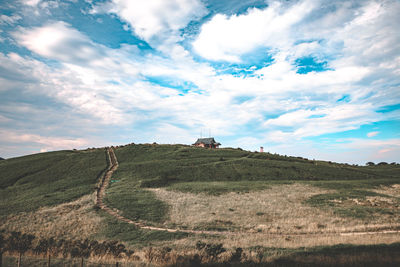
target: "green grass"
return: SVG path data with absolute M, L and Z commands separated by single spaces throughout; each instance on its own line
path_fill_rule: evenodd
M 167 218 L 168 206 L 163 202 L 155 198 L 154 193 L 138 188 L 134 188 L 126 187 L 124 183 L 114 183 L 107 191 L 106 198 L 104 199 L 106 204 L 111 204 L 111 206 L 120 210 L 124 212 L 122 215 L 130 219 L 135 220 L 144 220 L 150 222 L 157 222 L 159 223 L 165 221 Z
M 306 182 L 310 184 L 327 189 L 336 190 L 333 193 L 319 194 L 312 197 L 307 200 L 306 203 L 319 208 L 326 209 L 328 208 L 333 209 L 334 213 L 343 217 L 351 217 L 363 219 L 373 215 L 380 214 L 400 215 L 400 213 L 395 209 L 391 209 L 371 206 L 353 205 L 341 205 L 332 201 L 334 200 L 345 201 L 351 199 L 365 200 L 368 196 L 375 197 L 381 197 L 392 198 L 400 203 L 400 199 L 394 198 L 390 196 L 374 192 L 369 190 L 382 186 L 389 186 L 400 182 L 399 178 L 391 178 L 393 179 L 369 180 L 336 181 L 330 181 Z
M 187 238 L 190 234 L 186 233 L 178 232 L 173 233 L 165 231 L 156 231 L 150 230 L 140 229 L 130 224 L 123 222 L 119 221 L 107 214 L 102 211 L 98 211 L 105 219 L 105 227 L 101 231 L 97 237 L 101 239 L 105 237 L 109 239 L 127 242 L 130 245 L 140 248 L 153 245 L 157 242 L 177 239 Z
M 175 183 L 168 186 L 167 189 L 177 191 L 196 194 L 203 193 L 211 195 L 219 195 L 230 192 L 235 192 L 246 193 L 251 191 L 255 191 L 264 190 L 269 188 L 273 185 L 280 184 L 285 184 L 294 183 L 291 181 L 235 181 L 231 182 L 225 181 L 216 181 L 214 182 L 187 182 Z
M 320 187 L 325 189 L 342 190 L 349 191 L 347 190 L 362 189 L 367 190 L 376 188 L 380 186 L 389 186 L 400 182 L 400 171 L 396 177 L 379 179 L 365 179 L 357 180 L 359 179 L 351 180 L 343 180 L 337 179 L 339 180 L 321 181 L 308 181 L 307 183 L 311 184 L 311 185 Z
M 234 149 L 208 149 L 179 145 L 130 145 L 116 149 L 116 153 L 120 166 L 115 175 L 142 184 L 143 187 L 158 187 L 180 182 L 231 181 L 258 181 L 281 180 L 345 180 L 399 178 L 400 168 L 397 164 L 379 167 L 362 167 L 303 159 L 276 155 L 265 153 L 256 153 Z
M 50 206 L 71 201 L 87 194 L 93 193 L 100 174 L 104 171 L 107 165 L 105 150 L 103 148 L 91 151 L 59 151 L 32 155 L 0 161 L 0 215 L 2 216 L 18 212 L 26 212 L 33 211 L 43 206 Z

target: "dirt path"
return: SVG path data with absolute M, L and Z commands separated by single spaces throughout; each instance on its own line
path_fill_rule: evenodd
M 142 222 L 134 221 L 121 215 L 121 211 L 117 209 L 108 207 L 103 201 L 103 198 L 113 173 L 118 167 L 118 161 L 114 152 L 113 148 L 107 148 L 107 157 L 109 164 L 108 169 L 102 177 L 100 182 L 100 186 L 96 193 L 96 204 L 103 210 L 112 216 L 121 221 L 134 225 L 139 228 L 143 229 L 173 232 L 179 232 L 197 234 L 222 235 L 230 235 L 251 234 L 251 232 L 232 232 L 204 231 L 198 230 L 176 229 L 149 226 Z M 301 236 L 308 235 L 319 235 L 323 236 L 328 235 L 353 236 L 358 235 L 387 234 L 400 233 L 400 225 L 398 225 L 394 228 L 390 229 L 386 227 L 379 228 L 375 227 L 367 230 L 368 231 L 351 231 L 341 232 L 337 231 L 317 232 L 310 232 L 288 233 L 283 232 L 281 233 L 265 233 L 266 236 L 279 235 Z
M 142 229 L 155 230 L 173 232 L 180 232 L 202 234 L 200 233 L 207 234 L 221 234 L 217 232 L 205 231 L 184 230 L 176 229 L 164 228 L 149 226 L 139 222 L 131 220 L 119 214 L 122 213 L 117 209 L 112 209 L 105 204 L 104 205 L 103 199 L 104 195 L 113 173 L 118 167 L 118 162 L 113 149 L 111 148 L 107 148 L 107 154 L 109 165 L 108 169 L 102 178 L 100 187 L 97 191 L 96 196 L 96 204 L 103 210 L 112 216 L 119 220 L 136 226 Z

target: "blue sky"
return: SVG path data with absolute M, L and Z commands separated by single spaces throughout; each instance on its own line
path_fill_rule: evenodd
M 370 161 L 400 162 L 400 28 L 400 0 L 373 1 L 363 0 L 341 1 L 308 0 L 286 1 L 220 0 L 51 0 L 2 0 L 0 4 L 0 156 L 6 158 L 45 151 L 147 142 L 192 144 L 201 134 L 205 137 L 210 133 L 225 147 L 237 147 L 257 151 L 261 145 L 268 152 L 318 159 L 361 164 Z

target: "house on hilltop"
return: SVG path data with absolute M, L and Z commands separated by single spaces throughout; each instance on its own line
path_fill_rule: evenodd
M 221 144 L 215 141 L 216 140 L 212 137 L 208 138 L 198 138 L 198 139 L 193 145 L 198 147 L 213 148 L 218 148 Z

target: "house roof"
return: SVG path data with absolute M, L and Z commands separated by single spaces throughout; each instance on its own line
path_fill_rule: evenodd
M 211 145 L 221 145 L 220 143 L 216 142 L 214 138 L 212 137 L 208 138 L 198 138 L 198 139 L 195 143 L 194 145 L 204 143 L 202 144 Z

